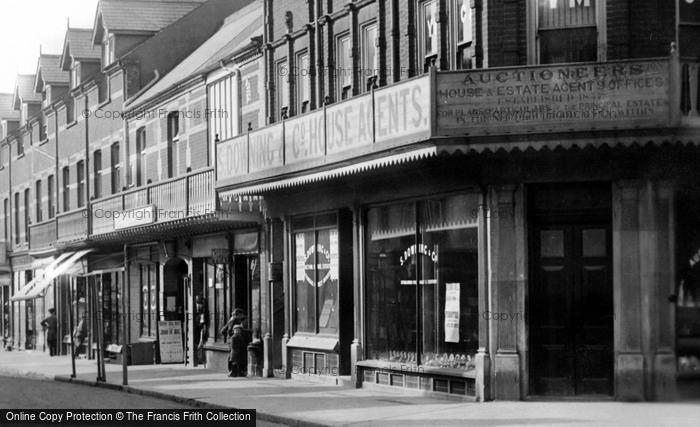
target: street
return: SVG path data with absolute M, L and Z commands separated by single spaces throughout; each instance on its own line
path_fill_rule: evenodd
M 62 382 L 34 379 L 0 376 L 0 408 L 7 409 L 145 409 L 168 409 L 187 408 L 187 405 L 156 398 L 102 388 Z M 273 426 L 279 425 L 259 420 L 255 425 L 262 426 Z
M 159 409 L 182 408 L 181 404 L 160 399 L 101 388 L 61 382 L 0 376 L 0 407 L 8 409 L 12 408 L 33 409 L 64 408 L 100 408 L 109 409 L 128 408 L 141 409 L 152 408 Z

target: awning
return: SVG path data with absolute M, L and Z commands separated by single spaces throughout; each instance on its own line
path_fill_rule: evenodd
M 261 184 L 224 191 L 219 193 L 219 197 L 224 200 L 232 200 L 236 199 L 240 196 L 251 195 L 258 195 L 268 191 L 303 185 L 309 183 L 318 182 L 380 168 L 388 166 L 401 164 L 436 156 L 438 149 L 434 146 L 429 146 L 386 156 L 349 165 L 313 173 L 283 179 Z
M 35 278 L 19 290 L 11 299 L 14 301 L 30 299 L 38 297 L 52 282 L 58 276 L 69 273 L 69 270 L 83 257 L 95 249 L 85 249 L 75 252 L 71 252 L 63 253 L 50 264 L 41 276 Z

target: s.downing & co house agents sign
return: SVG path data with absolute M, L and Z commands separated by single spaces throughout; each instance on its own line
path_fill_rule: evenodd
M 432 121 L 430 76 L 426 75 L 389 86 L 334 104 L 216 144 L 217 182 L 254 174 L 260 176 L 281 174 L 297 169 L 316 166 L 323 163 L 341 161 L 375 151 L 379 151 L 428 139 L 431 135 Z
M 437 87 L 438 133 L 442 135 L 474 135 L 604 129 L 623 127 L 654 127 L 666 125 L 669 119 L 669 60 L 658 60 L 529 67 L 505 68 L 439 73 Z

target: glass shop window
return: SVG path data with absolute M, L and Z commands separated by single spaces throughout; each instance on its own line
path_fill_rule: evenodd
M 478 345 L 478 219 L 479 199 L 477 195 L 456 195 L 434 199 L 369 208 L 367 215 L 366 265 L 367 285 L 366 323 L 369 358 L 405 364 L 463 369 L 473 369 L 474 358 Z
M 339 326 L 338 286 L 339 266 L 339 252 L 337 219 L 335 214 L 306 218 L 295 221 L 293 238 L 295 266 L 294 275 L 295 279 L 296 323 L 296 331 L 306 333 L 337 334 Z

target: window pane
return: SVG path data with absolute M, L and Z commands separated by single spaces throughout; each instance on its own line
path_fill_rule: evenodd
M 458 43 L 468 42 L 472 41 L 472 18 L 470 0 L 456 0 L 457 24 L 457 39 Z
M 423 57 L 432 54 L 437 53 L 438 22 L 437 9 L 437 0 L 429 0 L 431 1 L 426 1 L 421 5 L 420 14 L 422 31 L 423 47 Z
M 295 259 L 296 305 L 296 331 L 301 332 L 316 333 L 315 316 L 315 308 L 316 306 L 315 297 L 317 278 L 315 270 L 316 257 L 314 251 L 315 246 L 314 235 L 314 231 L 295 234 Z
M 416 362 L 416 294 L 415 281 L 415 265 L 410 255 L 411 247 L 415 247 L 415 212 L 413 203 L 396 204 L 369 209 L 367 218 L 368 232 L 366 255 L 367 259 L 367 341 L 369 358 L 405 363 Z
M 564 257 L 564 235 L 563 230 L 542 230 L 540 233 L 540 249 L 542 257 Z
M 423 365 L 464 369 L 473 369 L 473 361 L 478 345 L 478 225 L 472 213 L 478 211 L 479 201 L 477 196 L 460 195 L 438 200 L 429 201 L 420 204 L 421 244 L 416 248 L 414 258 L 421 262 L 422 334 L 422 350 L 421 361 Z
M 582 252 L 584 257 L 601 257 L 606 256 L 606 229 L 587 229 L 582 231 Z
M 330 333 L 334 334 L 338 333 L 338 288 L 339 266 L 338 229 L 330 229 L 317 231 L 317 247 L 315 252 L 316 258 L 318 297 L 318 311 L 319 333 Z
M 597 60 L 597 32 L 595 27 L 590 27 L 586 28 L 582 28 L 555 30 L 540 31 L 540 63 L 547 64 L 571 62 L 588 62 Z
M 377 38 L 377 25 L 375 24 L 364 27 L 363 32 L 363 68 L 361 74 L 362 78 L 366 79 L 376 75 L 378 72 L 378 63 L 376 42 Z

